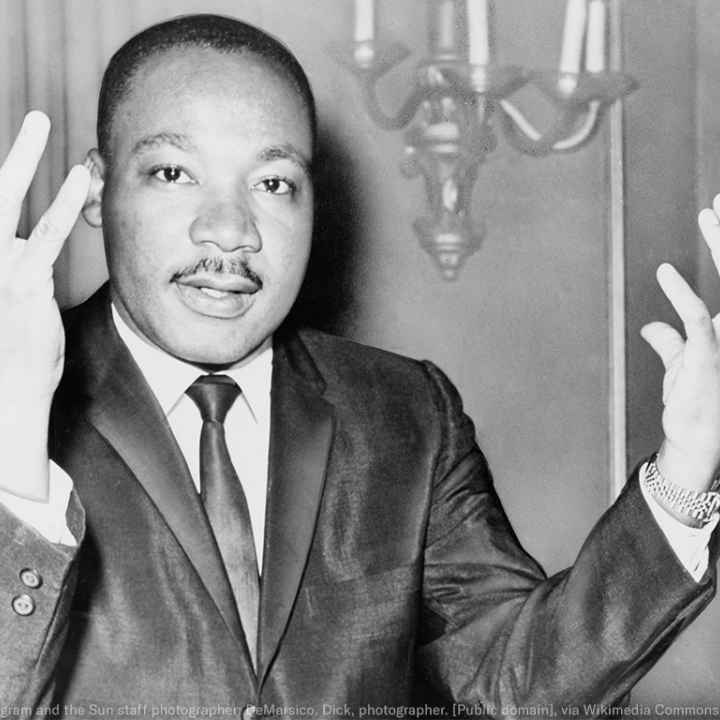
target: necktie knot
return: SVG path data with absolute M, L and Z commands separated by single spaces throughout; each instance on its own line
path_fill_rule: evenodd
M 241 391 L 237 384 L 228 375 L 207 375 L 199 377 L 187 390 L 186 394 L 194 401 L 200 412 L 203 422 L 216 422 L 222 424 L 230 408 Z

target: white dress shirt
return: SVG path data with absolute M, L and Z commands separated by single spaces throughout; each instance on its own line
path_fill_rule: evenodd
M 229 411 L 224 424 L 228 449 L 248 502 L 259 567 L 263 567 L 262 560 L 267 484 L 270 425 L 270 396 L 272 365 L 272 344 L 269 338 L 259 349 L 223 373 L 233 378 L 243 391 Z M 170 356 L 138 336 L 122 319 L 113 305 L 113 319 L 119 334 L 142 372 L 166 416 L 186 461 L 196 487 L 200 491 L 199 468 L 199 443 L 202 421 L 198 407 L 184 392 L 204 372 L 196 367 Z M 0 502 L 51 542 L 73 545 L 78 543 L 67 528 L 65 514 L 73 482 L 62 469 L 51 462 L 49 499 L 45 502 L 28 500 L 0 491 Z M 720 519 L 718 515 L 706 526 L 699 529 L 686 526 L 667 513 L 648 492 L 644 485 L 644 466 L 640 472 L 642 493 L 654 517 L 680 561 L 696 581 L 700 580 L 708 568 L 710 537 Z
M 259 569 L 262 565 L 267 485 L 270 426 L 270 396 L 273 352 L 270 338 L 251 354 L 222 373 L 232 378 L 242 391 L 229 410 L 224 422 L 226 441 L 231 460 L 245 492 L 251 519 Z M 185 392 L 196 379 L 207 373 L 197 367 L 173 357 L 139 337 L 123 320 L 113 305 L 113 319 L 118 332 L 156 397 L 168 421 L 186 461 L 196 488 L 200 493 L 199 445 L 202 421 L 198 407 Z

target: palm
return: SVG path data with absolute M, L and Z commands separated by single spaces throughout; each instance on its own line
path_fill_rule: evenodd
M 87 193 L 88 173 L 84 168 L 73 169 L 54 202 L 43 216 L 27 240 L 15 236 L 14 229 L 18 222 L 23 198 L 45 146 L 50 123 L 41 113 L 33 113 L 28 116 L 16 141 L 0 171 L 0 391 L 11 403 L 13 394 L 20 391 L 18 378 L 23 378 L 22 391 L 26 402 L 49 402 L 62 374 L 64 354 L 64 335 L 58 307 L 54 297 L 53 264 L 76 218 Z
M 41 218 L 27 240 L 17 237 L 15 233 L 25 195 L 45 146 L 49 130 L 49 120 L 40 113 L 30 113 L 0 170 L 0 403 L 4 411 L 0 414 L 0 453 L 5 467 L 13 470 L 4 475 L 1 488 L 13 494 L 37 500 L 48 496 L 48 466 L 47 435 L 50 404 L 63 370 L 64 336 L 58 307 L 54 297 L 53 265 L 87 195 L 89 180 L 88 171 L 81 166 L 72 169 L 54 201 Z
M 665 406 L 662 419 L 663 429 L 667 441 L 676 447 L 695 447 L 701 452 L 716 456 L 715 464 L 720 460 L 720 453 L 717 444 L 717 438 L 713 429 L 720 426 L 720 394 L 716 383 L 703 380 L 709 376 L 715 374 L 705 357 L 702 347 L 688 338 L 683 349 L 669 365 L 666 371 L 663 383 L 663 400 Z
M 676 270 L 671 265 L 663 265 L 658 270 L 658 281 L 683 323 L 686 339 L 675 329 L 664 323 L 652 323 L 642 329 L 643 336 L 658 354 L 664 365 L 663 397 L 664 409 L 662 422 L 665 439 L 661 450 L 666 466 L 673 469 L 679 484 L 694 490 L 705 490 L 709 484 L 720 461 L 720 329 L 720 317 L 711 318 L 705 305 Z M 720 257 L 720 225 L 713 211 L 704 211 L 700 217 L 700 226 L 717 265 Z

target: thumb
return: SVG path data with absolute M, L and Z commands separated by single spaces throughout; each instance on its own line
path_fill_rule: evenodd
M 681 335 L 674 328 L 667 324 L 662 322 L 653 322 L 646 325 L 641 329 L 640 333 L 643 338 L 659 356 L 666 370 L 683 350 L 685 342 Z

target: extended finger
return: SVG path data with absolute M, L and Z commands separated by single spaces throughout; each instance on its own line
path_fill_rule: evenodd
M 61 250 L 65 240 L 69 234 L 87 197 L 90 181 L 89 171 L 82 165 L 77 165 L 72 168 L 51 205 L 42 216 L 33 230 L 28 241 L 28 251 L 37 259 L 41 257 L 51 264 L 55 261 Z
M 23 199 L 30 185 L 47 142 L 51 122 L 43 112 L 33 111 L 26 115 L 17 137 L 4 163 L 0 168 L 0 237 L 14 237 L 21 211 Z
M 643 338 L 659 356 L 666 370 L 676 359 L 683 349 L 684 345 L 684 341 L 681 335 L 671 326 L 661 322 L 653 322 L 643 327 L 639 332 Z
M 661 288 L 683 323 L 688 339 L 694 339 L 713 342 L 715 335 L 710 315 L 704 303 L 695 293 L 678 271 L 671 264 L 665 263 L 657 269 L 657 278 Z

